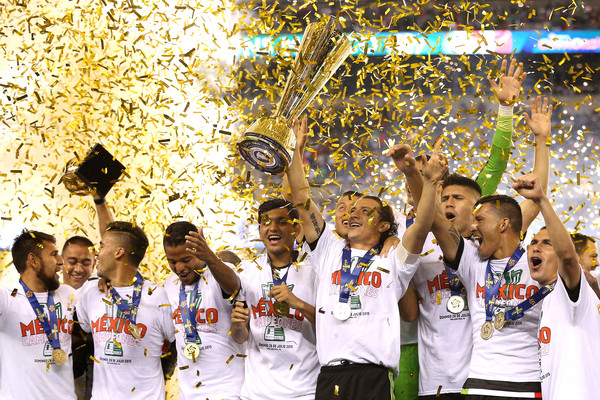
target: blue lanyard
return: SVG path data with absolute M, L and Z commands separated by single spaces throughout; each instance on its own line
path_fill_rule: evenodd
M 458 277 L 446 263 L 444 261 L 444 267 L 446 271 L 448 279 L 450 291 L 452 296 L 460 296 L 463 288 L 463 284 L 462 283 Z
M 516 320 L 523 317 L 524 313 L 545 298 L 545 297 L 552 292 L 556 284 L 556 280 L 551 283 L 545 286 L 537 291 L 514 308 L 506 312 L 505 319 L 508 320 Z
M 360 273 L 366 271 L 369 267 L 368 263 L 375 255 L 379 254 L 380 250 L 379 244 L 373 247 L 360 259 L 353 273 L 351 273 L 351 249 L 349 245 L 346 245 L 343 250 L 342 259 L 342 264 L 340 282 L 340 286 L 339 303 L 347 303 L 350 295 L 351 286 L 353 286 L 357 284 Z
M 504 274 L 509 271 L 514 267 L 525 251 L 521 243 L 519 245 L 510 258 L 507 263 L 502 274 L 496 283 L 491 270 L 491 260 L 489 260 L 486 269 L 485 294 L 485 303 L 486 321 L 491 321 L 493 315 L 494 305 Z
M 406 226 L 407 230 L 412 224 L 413 226 L 415 219 L 415 215 L 414 210 L 411 209 L 406 219 Z
M 141 295 L 143 283 L 143 278 L 141 274 L 137 271 L 136 277 L 134 281 L 133 288 L 133 292 L 131 310 L 127 305 L 127 304 L 121 297 L 111 284 L 109 286 L 109 290 L 114 301 L 118 308 L 125 317 L 130 323 L 135 324 L 136 322 L 136 317 L 141 298 Z
M 180 310 L 185 332 L 186 338 L 186 343 L 195 343 L 197 340 L 197 333 L 195 325 L 195 318 L 191 318 L 193 313 L 195 316 L 195 306 L 198 293 L 198 286 L 199 282 L 196 283 L 191 294 L 189 305 L 187 302 L 185 289 L 185 285 L 181 283 L 179 296 Z
M 60 349 L 60 342 L 58 332 L 58 324 L 55 304 L 53 298 L 52 292 L 48 291 L 47 306 L 50 322 L 49 322 L 44 313 L 42 308 L 37 299 L 34 292 L 29 289 L 21 279 L 19 281 L 23 288 L 27 298 L 37 317 L 53 349 Z
M 282 284 L 286 284 L 287 278 L 291 264 L 288 264 L 286 267 L 276 268 L 271 267 L 272 276 L 273 280 L 273 286 L 277 286 Z M 279 270 L 287 267 L 286 274 L 282 277 L 280 277 Z

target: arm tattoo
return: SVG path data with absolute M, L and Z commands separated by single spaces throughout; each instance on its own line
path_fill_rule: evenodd
M 310 218 L 314 228 L 317 235 L 317 236 L 320 235 L 321 231 L 321 229 L 318 222 L 315 214 L 311 212 L 310 217 Z
M 454 242 L 457 246 L 461 244 L 460 243 L 462 239 L 462 237 L 455 227 L 456 226 L 452 225 L 449 230 L 451 236 Z

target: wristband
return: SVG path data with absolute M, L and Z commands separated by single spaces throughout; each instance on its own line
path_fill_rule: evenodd
M 105 203 L 105 199 L 106 198 L 102 197 L 98 199 L 94 198 L 94 200 L 93 200 L 96 205 L 99 205 Z

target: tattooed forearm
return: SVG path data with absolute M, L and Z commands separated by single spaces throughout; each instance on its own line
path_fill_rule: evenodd
M 321 231 L 318 220 L 317 219 L 315 213 L 311 213 L 310 215 L 310 219 L 312 223 L 315 230 L 316 235 L 320 235 Z
M 462 237 L 454 225 L 452 225 L 449 230 L 451 236 L 454 242 L 457 246 L 459 245 L 462 239 Z

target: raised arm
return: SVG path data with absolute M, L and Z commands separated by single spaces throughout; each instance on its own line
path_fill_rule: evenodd
M 423 189 L 421 198 L 418 204 L 415 221 L 405 232 L 402 238 L 402 242 L 405 249 L 410 253 L 415 254 L 419 254 L 422 250 L 423 245 L 432 226 L 434 215 L 432 211 L 436 209 L 436 185 L 447 169 L 447 164 L 444 158 L 439 152 L 442 140 L 437 140 L 430 160 L 425 163 L 423 170 Z
M 544 192 L 540 177 L 534 174 L 528 174 L 517 179 L 513 186 L 521 195 L 534 203 L 540 209 L 544 219 L 550 242 L 559 260 L 558 272 L 564 281 L 567 288 L 572 290 L 576 288 L 580 281 L 581 277 L 581 269 L 577 260 L 577 254 L 569 233 L 554 210 L 547 196 Z
M 305 115 L 299 123 L 294 123 L 294 130 L 297 139 L 295 152 L 294 150 L 291 164 L 287 170 L 286 174 L 293 202 L 296 206 L 301 220 L 303 224 L 303 231 L 305 239 L 308 243 L 312 243 L 318 240 L 325 226 L 325 222 L 318 208 L 311 198 L 309 187 L 303 168 L 299 145 L 306 142 L 307 130 L 307 119 Z
M 543 105 L 541 96 L 531 99 L 531 116 L 525 114 L 525 118 L 529 127 L 534 134 L 535 148 L 535 153 L 533 174 L 537 175 L 540 180 L 540 186 L 543 192 L 546 193 L 549 179 L 549 150 L 551 126 L 551 118 L 553 110 L 553 105 L 548 105 L 548 98 L 543 98 Z M 537 216 L 540 210 L 538 205 L 529 198 L 520 204 L 523 218 L 523 224 L 522 231 L 525 232 L 533 221 Z
M 422 193 L 423 185 L 423 180 L 421 174 L 418 170 L 412 149 L 407 144 L 400 144 L 394 146 L 387 151 L 387 156 L 391 158 L 399 171 L 405 175 L 406 183 L 413 197 L 416 206 L 418 205 Z
M 230 295 L 240 289 L 240 280 L 236 273 L 230 267 L 223 263 L 219 257 L 211 250 L 203 234 L 203 226 L 196 232 L 190 231 L 186 237 L 186 251 L 206 263 L 212 274 L 224 292 Z
M 392 158 L 398 170 L 404 174 L 406 178 L 408 186 L 412 193 L 415 204 L 419 204 L 420 199 L 423 187 L 423 180 L 421 175 L 416 166 L 412 151 L 407 145 L 396 145 L 388 151 L 387 155 Z M 444 216 L 440 207 L 436 207 L 425 211 L 427 213 L 434 214 L 432 230 L 441 249 L 446 259 L 452 261 L 455 259 L 461 239 L 461 235 L 449 220 Z
M 496 127 L 492 141 L 492 145 L 488 161 L 478 176 L 476 180 L 482 190 L 482 195 L 486 195 L 493 194 L 496 190 L 506 169 L 510 156 L 510 152 L 513 129 L 513 106 L 520 96 L 521 87 L 527 73 L 523 72 L 523 63 L 517 63 L 514 59 L 510 60 L 510 65 L 507 70 L 508 61 L 505 58 L 502 63 L 498 79 L 488 76 L 488 80 L 498 102 L 499 106 Z
M 108 224 L 114 221 L 112 214 L 108 206 L 105 198 L 97 194 L 94 194 L 93 198 L 96 208 L 99 225 L 99 230 L 101 238 L 105 232 L 107 228 Z

